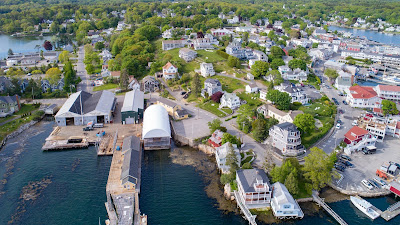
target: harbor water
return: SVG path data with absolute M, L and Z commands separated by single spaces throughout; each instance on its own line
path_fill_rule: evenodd
M 71 224 L 78 225 L 98 224 L 99 218 L 103 225 L 107 215 L 104 204 L 106 200 L 105 189 L 109 169 L 111 162 L 111 157 L 98 157 L 93 147 L 86 149 L 78 150 L 43 152 L 41 148 L 46 137 L 51 133 L 54 122 L 41 122 L 23 133 L 16 138 L 9 140 L 7 145 L 0 152 L 0 224 L 15 224 L 44 225 Z M 235 204 L 224 205 L 227 201 L 223 202 L 221 186 L 217 185 L 216 174 L 214 163 L 206 154 L 193 149 L 175 147 L 171 150 L 157 151 L 145 151 L 142 166 L 142 181 L 140 199 L 140 206 L 141 212 L 148 215 L 149 225 L 187 224 L 206 225 L 214 224 L 241 225 L 249 224 L 236 212 Z M 357 224 L 363 225 L 372 224 L 400 224 L 400 217 L 387 222 L 380 218 L 373 221 L 356 209 L 348 200 L 328 204 L 350 225 Z M 336 224 L 335 220 L 322 210 L 316 211 L 305 209 L 305 216 L 302 220 L 290 221 L 284 221 L 280 224 L 307 225 L 311 224 L 326 225 Z M 395 202 L 393 196 L 368 200 L 382 211 Z M 302 205 L 305 208 L 313 208 L 312 204 Z
M 336 31 L 334 30 L 348 32 L 353 34 L 354 37 L 365 37 L 370 40 L 375 41 L 386 44 L 392 44 L 399 45 L 400 43 L 400 35 L 396 35 L 370 30 L 355 29 L 342 27 L 336 26 L 329 26 L 329 30 Z

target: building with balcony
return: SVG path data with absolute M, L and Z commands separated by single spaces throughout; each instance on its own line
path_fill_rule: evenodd
M 289 82 L 286 82 L 282 83 L 278 86 L 277 86 L 274 88 L 282 92 L 288 93 L 291 97 L 291 103 L 298 102 L 299 102 L 302 104 L 307 104 L 309 101 L 309 99 L 305 92 L 301 87 L 297 87 L 292 84 Z
M 360 151 L 366 149 L 376 148 L 375 147 L 376 142 L 378 138 L 371 134 L 368 130 L 361 128 L 357 126 L 353 126 L 344 136 L 344 141 L 347 145 L 344 150 L 346 154 L 352 154 L 353 152 Z
M 281 151 L 281 154 L 287 156 L 296 156 L 300 154 L 304 153 L 304 147 L 301 143 L 301 139 L 300 132 L 297 128 L 293 123 L 286 122 L 272 126 L 269 131 L 269 135 L 271 136 L 272 142 L 272 146 L 276 148 Z
M 272 190 L 270 185 L 269 180 L 264 170 L 260 169 L 243 169 L 236 171 L 236 178 L 238 189 L 238 193 L 239 199 L 236 201 L 240 201 L 249 209 L 261 208 L 270 207 L 271 198 L 271 194 Z
M 15 96 L 0 96 L 0 117 L 5 117 L 9 115 L 11 115 L 15 112 L 18 112 L 21 107 L 20 104 L 20 97 L 17 95 L 13 95 Z
M 377 85 L 374 89 L 379 97 L 382 98 L 389 100 L 396 101 L 400 101 L 400 86 L 388 85 Z
M 304 214 L 296 200 L 294 199 L 285 186 L 281 183 L 277 182 L 272 185 L 273 192 L 273 196 L 271 202 L 271 206 L 274 216 L 279 219 L 292 219 L 303 218 Z

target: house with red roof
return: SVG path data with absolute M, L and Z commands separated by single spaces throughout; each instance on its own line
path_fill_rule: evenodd
M 361 128 L 357 126 L 354 126 L 346 133 L 344 137 L 344 141 L 347 145 L 344 150 L 346 154 L 351 154 L 352 152 L 359 151 L 366 149 L 376 148 L 375 147 L 375 143 L 376 145 L 377 138 L 371 134 L 368 130 Z
M 351 107 L 366 108 L 375 108 L 376 106 L 381 104 L 381 98 L 379 98 L 376 92 L 373 88 L 374 87 L 361 86 L 357 85 L 349 88 L 349 92 L 347 96 L 346 100 L 349 104 Z
M 223 132 L 218 129 L 216 130 L 215 130 L 209 139 L 208 142 L 211 146 L 216 147 L 220 147 L 222 143 L 222 139 L 224 132 Z
M 174 79 L 178 73 L 178 67 L 174 66 L 172 63 L 168 62 L 164 67 L 163 65 L 163 75 L 164 79 L 168 80 L 169 79 Z
M 377 85 L 375 88 L 376 94 L 377 92 L 378 97 L 383 98 L 389 100 L 400 101 L 400 86 L 390 85 Z

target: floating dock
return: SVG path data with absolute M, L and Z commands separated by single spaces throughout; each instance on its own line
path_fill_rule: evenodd
M 398 215 L 400 214 L 400 202 L 398 202 L 388 207 L 387 210 L 381 213 L 381 217 L 387 221 L 391 220 L 392 219 Z
M 71 149 L 75 149 L 88 148 L 89 144 L 89 142 L 88 140 L 83 138 L 81 143 L 72 143 L 68 141 L 70 140 L 47 140 L 42 148 L 43 151 L 58 150 Z

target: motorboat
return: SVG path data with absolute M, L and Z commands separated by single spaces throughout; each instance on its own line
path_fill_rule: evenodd
M 361 211 L 373 220 L 379 217 L 380 215 L 374 208 L 372 204 L 358 196 L 350 196 L 350 199 L 353 204 Z

